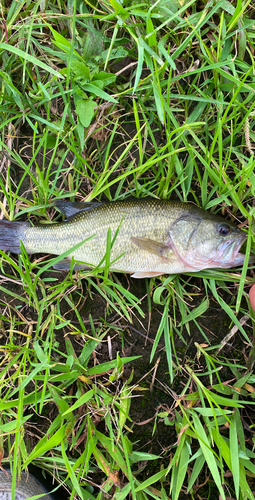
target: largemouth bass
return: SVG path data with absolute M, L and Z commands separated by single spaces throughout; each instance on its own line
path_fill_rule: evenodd
M 47 494 L 44 488 L 33 476 L 23 472 L 21 474 L 20 480 L 16 482 L 15 500 L 25 500 L 36 495 L 41 494 L 40 500 L 52 500 L 52 496 Z M 12 496 L 12 477 L 9 471 L 0 471 L 0 500 L 11 500 Z
M 246 234 L 234 225 L 215 215 L 191 204 L 151 198 L 103 203 L 72 203 L 57 201 L 55 206 L 68 217 L 65 221 L 56 224 L 32 226 L 27 222 L 0 221 L 0 249 L 20 253 L 20 241 L 22 241 L 28 254 L 45 253 L 60 255 L 84 240 L 91 238 L 54 267 L 58 269 L 70 269 L 70 261 L 72 257 L 81 264 L 77 266 L 93 268 L 103 262 L 106 251 L 108 229 L 110 228 L 113 242 L 110 257 L 111 261 L 110 270 L 129 273 L 136 278 L 141 278 L 169 274 L 193 272 L 209 268 L 228 268 L 241 265 L 244 261 L 244 255 L 238 252 L 246 238 Z M 249 261 L 254 263 L 254 257 Z

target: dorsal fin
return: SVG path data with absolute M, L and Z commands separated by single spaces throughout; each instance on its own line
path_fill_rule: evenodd
M 94 208 L 102 204 L 101 202 L 69 202 L 59 199 L 61 200 L 55 200 L 54 202 L 54 206 L 62 213 L 68 218 L 78 213 L 79 212 L 89 210 Z

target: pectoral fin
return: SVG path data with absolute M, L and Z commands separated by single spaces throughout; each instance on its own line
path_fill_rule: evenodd
M 131 237 L 131 241 L 136 245 L 141 248 L 164 259 L 166 259 L 166 252 L 169 252 L 169 247 L 166 246 L 162 243 L 147 238 L 139 237 Z

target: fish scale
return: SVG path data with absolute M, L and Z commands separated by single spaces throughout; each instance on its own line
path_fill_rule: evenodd
M 169 264 L 158 257 L 134 245 L 131 240 L 132 236 L 149 237 L 165 244 L 169 228 L 176 218 L 187 212 L 188 205 L 171 202 L 154 200 L 138 201 L 116 202 L 104 204 L 88 211 L 82 211 L 65 222 L 55 225 L 43 227 L 30 227 L 26 229 L 24 242 L 27 253 L 43 252 L 57 254 L 63 253 L 81 241 L 90 237 L 95 233 L 95 237 L 71 254 L 75 259 L 95 266 L 102 261 L 106 251 L 107 230 L 111 227 L 111 236 L 114 237 L 115 232 L 119 229 L 118 235 L 111 252 L 111 261 L 118 259 L 115 264 L 120 271 L 127 272 L 140 272 L 155 269 L 162 274 L 169 271 Z M 171 259 L 174 273 L 175 262 L 179 269 L 181 265 L 178 258 L 173 255 Z M 119 258 L 124 252 L 124 257 Z
M 71 257 L 90 267 L 98 266 L 105 256 L 107 244 L 107 234 L 110 227 L 112 240 L 116 236 L 111 252 L 111 263 L 110 270 L 132 273 L 134 277 L 145 277 L 196 271 L 208 268 L 237 266 L 243 263 L 244 255 L 239 253 L 239 249 L 246 238 L 246 234 L 234 225 L 215 215 L 191 204 L 151 198 L 128 200 L 104 203 L 70 203 L 60 200 L 56 202 L 56 206 L 69 217 L 63 222 L 46 225 L 32 226 L 25 222 L 0 221 L 0 249 L 20 253 L 20 240 L 24 245 L 27 253 L 47 253 L 59 255 L 69 250 L 80 242 L 90 239 L 70 254 L 67 259 L 54 266 L 60 269 L 69 269 Z

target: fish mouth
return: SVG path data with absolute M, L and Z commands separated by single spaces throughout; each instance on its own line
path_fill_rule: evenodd
M 219 254 L 221 263 L 221 265 L 235 266 L 239 265 L 243 263 L 246 255 L 240 252 L 239 251 L 246 240 L 247 239 L 247 235 L 246 234 L 242 234 L 237 240 L 231 241 L 225 241 L 221 245 Z
M 189 255 L 187 251 L 185 256 L 181 255 L 174 244 L 171 240 L 168 241 L 168 245 L 185 265 L 186 270 L 192 272 L 210 268 L 226 268 L 226 269 L 244 264 L 245 254 L 240 252 L 241 247 L 247 238 L 247 234 L 243 233 L 241 235 L 237 235 L 231 239 L 222 241 L 216 248 L 215 254 L 212 258 L 200 255 L 196 255 L 193 251 Z M 255 263 L 255 255 L 249 258 L 249 264 Z

